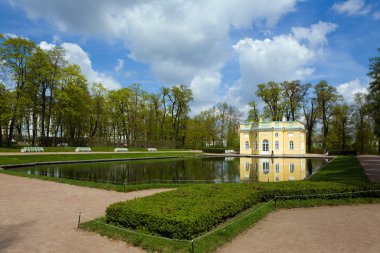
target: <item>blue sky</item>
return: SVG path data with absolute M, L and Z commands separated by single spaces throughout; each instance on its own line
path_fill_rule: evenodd
M 42 47 L 47 49 L 54 45 L 60 45 L 65 48 L 68 60 L 81 66 L 89 81 L 100 81 L 110 89 L 125 87 L 133 83 L 140 83 L 145 91 L 156 92 L 163 86 L 184 84 L 193 89 L 194 99 L 192 110 L 196 113 L 224 100 L 246 112 L 248 101 L 257 99 L 254 95 L 257 83 L 298 79 L 304 82 L 316 83 L 321 80 L 326 80 L 332 85 L 351 103 L 354 92 L 364 91 L 367 86 L 368 58 L 378 55 L 377 50 L 380 46 L 380 4 L 377 0 L 319 1 L 275 0 L 236 0 L 232 1 L 208 0 L 132 0 L 128 1 L 74 0 L 60 1 L 38 0 L 0 0 L 0 32 L 8 36 L 22 36 L 35 41 Z

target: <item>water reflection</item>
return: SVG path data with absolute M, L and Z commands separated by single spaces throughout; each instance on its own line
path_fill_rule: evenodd
M 301 180 L 308 176 L 322 165 L 325 161 L 318 159 L 303 159 L 277 158 L 273 159 L 257 158 L 238 158 L 205 157 L 201 158 L 173 159 L 146 160 L 115 162 L 110 162 L 79 164 L 70 164 L 50 165 L 16 169 L 18 171 L 30 174 L 42 175 L 59 178 L 69 178 L 81 180 L 125 184 L 134 184 L 147 182 L 182 183 L 190 182 L 199 183 L 215 183 L 249 181 L 255 181 L 266 182 L 296 180 Z
M 322 159 L 289 158 L 240 158 L 240 180 L 253 180 L 260 182 L 268 182 L 287 181 L 302 180 L 310 176 L 323 166 L 327 161 Z

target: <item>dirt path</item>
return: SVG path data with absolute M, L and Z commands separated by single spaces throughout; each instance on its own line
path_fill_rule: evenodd
M 231 242 L 226 244 L 216 252 L 237 252 L 241 253 L 248 252 L 339 252 L 380 252 L 380 204 L 374 204 L 372 205 L 346 206 L 330 207 L 303 208 L 288 210 L 281 210 L 271 214 L 257 224 L 254 228 L 250 229 L 239 236 Z
M 135 248 L 124 243 L 110 240 L 97 234 L 75 229 L 77 224 L 78 212 L 85 212 L 86 216 L 84 220 L 98 217 L 102 215 L 108 205 L 115 202 L 149 195 L 166 190 L 149 190 L 127 193 L 120 193 L 51 182 L 0 174 L 0 252 L 99 252 L 144 252 L 140 249 Z
M 372 155 L 361 155 L 357 157 L 360 163 L 368 177 L 371 182 L 380 182 L 380 156 Z

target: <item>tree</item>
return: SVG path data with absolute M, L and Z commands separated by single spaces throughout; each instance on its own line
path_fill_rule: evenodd
M 335 104 L 339 97 L 337 94 L 335 87 L 328 85 L 328 83 L 327 82 L 323 80 L 318 83 L 314 88 L 314 92 L 316 96 L 316 101 L 317 101 L 320 112 L 320 116 L 322 120 L 322 129 L 323 135 L 322 146 L 323 152 L 326 152 L 326 138 L 328 134 L 329 130 L 329 128 L 330 120 L 333 114 L 333 109 Z
M 283 113 L 283 106 L 281 102 L 281 85 L 275 82 L 269 82 L 266 84 L 258 84 L 257 88 L 256 95 L 262 99 L 265 104 L 264 110 L 264 114 L 269 118 L 274 121 L 281 121 Z
M 367 99 L 367 94 L 363 93 L 355 93 L 355 102 L 353 106 L 353 122 L 355 130 L 355 145 L 356 149 L 360 151 L 360 153 L 370 153 L 372 150 L 371 140 L 372 140 L 373 131 L 371 127 L 370 117 L 369 110 L 369 105 Z
M 303 113 L 305 120 L 305 126 L 307 131 L 306 136 L 307 137 L 306 142 L 306 147 L 307 153 L 311 153 L 312 151 L 312 144 L 313 146 L 312 139 L 313 135 L 315 126 L 320 112 L 318 105 L 317 107 L 317 102 L 315 97 L 309 98 L 305 97 L 302 103 Z
M 302 84 L 297 80 L 295 81 L 288 82 L 286 81 L 282 83 L 281 83 L 284 102 L 283 100 L 285 110 L 285 114 L 288 121 L 290 120 L 295 121 L 297 117 L 297 112 L 298 110 L 301 106 L 301 102 L 307 93 L 307 92 L 311 86 L 311 84 Z
M 10 38 L 3 41 L 0 47 L 0 60 L 8 73 L 14 84 L 15 96 L 14 104 L 10 106 L 12 106 L 10 122 L 7 144 L 9 147 L 13 139 L 15 125 L 18 124 L 19 128 L 20 135 L 21 131 L 22 118 L 20 117 L 19 110 L 22 104 L 20 101 L 23 95 L 24 97 L 24 90 L 26 83 L 26 77 L 28 72 L 27 67 L 27 62 L 29 58 L 32 54 L 35 48 L 35 43 L 26 39 L 20 38 Z
M 375 122 L 374 131 L 378 139 L 378 152 L 380 155 L 380 57 L 372 57 L 374 58 L 370 58 L 370 62 L 369 71 L 368 75 L 371 79 L 368 90 L 369 90 L 368 98 L 370 102 L 369 103 L 372 114 Z M 380 48 L 378 50 L 380 53 Z
M 349 129 L 351 125 L 351 119 L 352 111 L 351 107 L 344 103 L 340 104 L 334 106 L 333 110 L 332 127 L 332 131 L 329 132 L 329 136 L 328 141 L 330 144 L 330 148 L 337 149 L 346 150 L 347 143 L 350 138 L 349 132 L 350 133 Z
M 249 122 L 259 122 L 259 111 L 257 107 L 257 103 L 254 101 L 252 101 L 248 103 L 249 107 L 248 115 L 247 120 Z

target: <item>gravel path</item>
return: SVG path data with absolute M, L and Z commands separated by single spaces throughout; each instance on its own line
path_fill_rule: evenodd
M 45 181 L 0 174 L 0 252 L 58 252 L 125 252 L 132 253 L 145 251 L 128 245 L 124 242 L 113 241 L 96 234 L 80 230 L 76 230 L 78 215 L 80 211 L 85 213 L 84 221 L 104 215 L 105 208 L 110 204 L 119 201 L 142 197 L 171 189 L 148 190 L 126 193 L 121 193 Z
M 380 182 L 380 156 L 374 155 L 361 155 L 357 157 L 360 163 L 368 177 L 371 182 Z
M 373 204 L 371 205 L 327 207 L 305 208 L 286 210 L 281 210 L 270 214 L 263 220 L 258 223 L 255 227 L 248 230 L 240 235 L 231 242 L 227 243 L 216 252 L 237 252 L 241 253 L 250 252 L 320 252 L 364 252 L 362 253 L 380 252 L 380 204 Z

